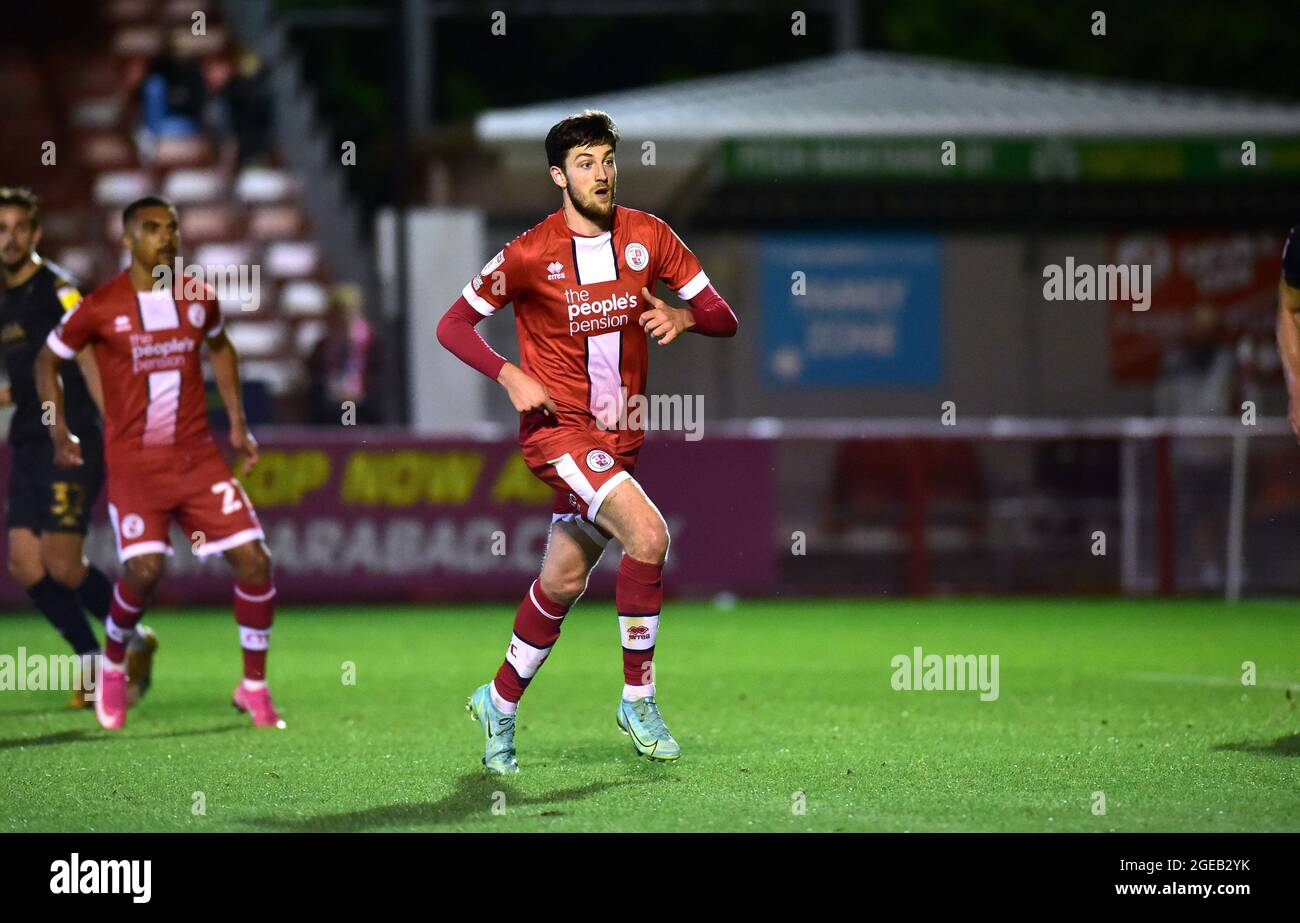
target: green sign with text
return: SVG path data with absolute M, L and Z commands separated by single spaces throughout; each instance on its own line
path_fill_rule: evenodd
M 1114 139 L 1021 138 L 834 138 L 734 139 L 723 142 L 720 155 L 725 176 L 732 180 L 886 180 L 1069 181 L 1176 181 L 1300 177 L 1300 136 L 1262 137 L 1256 139 L 1226 138 L 1118 140 Z

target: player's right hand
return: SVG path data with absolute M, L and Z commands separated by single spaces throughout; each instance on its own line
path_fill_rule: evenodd
M 64 427 L 52 429 L 51 436 L 55 450 L 54 459 L 56 466 L 65 468 L 80 467 L 83 463 L 80 440 Z
M 507 363 L 501 370 L 498 380 L 506 390 L 517 412 L 524 413 L 540 410 L 552 416 L 557 412 L 555 406 L 541 383 L 513 364 Z
M 1300 438 L 1300 400 L 1294 395 L 1290 397 L 1288 404 L 1288 419 L 1293 432 L 1299 440 Z

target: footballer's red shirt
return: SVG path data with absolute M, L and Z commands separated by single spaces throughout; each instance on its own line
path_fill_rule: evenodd
M 72 359 L 84 346 L 92 345 L 102 384 L 105 416 L 105 457 L 110 469 L 127 467 L 137 462 L 165 462 L 168 457 L 180 458 L 197 450 L 216 449 L 207 422 L 206 401 L 200 351 L 204 337 L 215 336 L 223 329 L 218 303 L 210 287 L 202 287 L 200 298 L 174 297 L 178 294 L 194 294 L 193 280 L 177 283 L 175 292 L 136 291 L 126 270 L 91 293 L 51 331 L 46 344 L 63 359 Z
M 507 244 L 464 288 L 462 295 L 480 313 L 488 317 L 509 302 L 514 306 L 522 369 L 542 383 L 558 410 L 554 422 L 540 412 L 521 415 L 520 442 L 544 438 L 551 426 L 591 428 L 598 420 L 615 427 L 630 397 L 645 394 L 648 365 L 648 337 L 637 321 L 647 307 L 640 292 L 643 286 L 652 292 L 660 279 L 682 299 L 688 301 L 710 284 L 697 259 L 664 220 L 646 212 L 615 205 L 610 230 L 593 237 L 576 234 L 567 225 L 562 208 Z M 635 453 L 644 439 L 639 429 L 612 429 L 612 448 L 621 453 Z

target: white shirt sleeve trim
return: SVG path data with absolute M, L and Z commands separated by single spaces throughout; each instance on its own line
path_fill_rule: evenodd
M 677 295 L 681 300 L 688 301 L 710 284 L 707 275 L 702 269 L 700 272 L 677 291 Z
M 52 351 L 61 358 L 65 360 L 73 360 L 76 356 L 76 351 L 63 342 L 57 335 L 56 330 L 52 330 L 47 338 L 46 343 Z
M 473 291 L 472 283 L 466 285 L 462 291 L 462 295 L 471 306 L 479 313 L 486 317 L 492 316 L 497 308 Z

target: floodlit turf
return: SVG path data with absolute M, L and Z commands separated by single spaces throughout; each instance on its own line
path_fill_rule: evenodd
M 1297 831 L 1300 822 L 1300 605 L 1290 603 L 1014 601 L 742 602 L 727 610 L 701 603 L 668 605 L 658 647 L 659 703 L 685 754 L 676 765 L 639 760 L 613 718 L 622 679 L 616 619 L 608 602 L 581 603 L 520 711 L 519 775 L 507 781 L 481 772 L 482 734 L 464 712 L 465 697 L 493 674 L 505 646 L 514 607 L 284 609 L 278 614 L 270 659 L 271 685 L 288 730 L 256 731 L 227 704 L 239 667 L 236 631 L 228 611 L 159 611 L 148 616 L 161 641 L 154 688 L 119 733 L 102 732 L 91 714 L 63 712 L 64 693 L 0 691 L 0 831 Z M 927 653 L 999 655 L 999 698 L 982 703 L 975 692 L 893 691 L 890 660 L 918 645 Z M 63 652 L 54 633 L 36 615 L 0 616 L 0 654 Z M 1241 685 L 1242 661 L 1257 665 L 1257 686 Z M 356 685 L 342 683 L 345 662 L 355 663 Z M 1105 815 L 1094 814 L 1095 792 L 1105 793 Z M 207 814 L 194 814 L 195 792 L 203 792 Z M 800 791 L 807 811 L 792 811 Z

